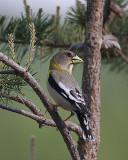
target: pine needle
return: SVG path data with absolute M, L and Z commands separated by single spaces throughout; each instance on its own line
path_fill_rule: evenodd
M 22 1 L 24 2 L 25 10 L 27 19 L 30 24 L 31 21 L 30 8 L 30 5 L 28 5 L 26 0 Z
M 15 61 L 16 62 L 15 56 L 14 47 L 13 34 L 8 34 L 9 38 L 8 43 L 9 41 L 9 46 L 11 55 L 14 62 Z
M 2 69 L 2 61 L 0 61 L 0 69 Z
M 34 24 L 30 24 L 29 26 L 31 35 L 30 48 L 30 49 L 27 62 L 26 65 L 27 70 L 28 69 L 32 61 L 33 53 L 34 55 L 34 51 L 35 45 L 34 47 L 35 39 L 35 28 Z

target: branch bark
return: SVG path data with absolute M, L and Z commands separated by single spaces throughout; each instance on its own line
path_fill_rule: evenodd
M 8 95 L 1 93 L 0 92 L 0 97 L 7 98 L 8 98 L 15 101 L 23 104 L 29 108 L 33 113 L 39 116 L 44 116 L 39 108 L 33 103 L 28 99 L 17 95 L 11 94 L 13 95 Z
M 124 61 L 128 64 L 128 59 L 120 50 L 118 53 L 119 55 L 122 59 Z
M 15 74 L 15 70 L 11 69 L 1 69 L 0 72 L 0 74 Z
M 0 103 L 0 108 L 13 112 L 26 116 L 32 119 L 38 121 L 36 122 L 44 123 L 46 120 L 44 117 L 35 115 L 36 114 L 31 113 L 21 109 L 16 108 L 6 105 Z
M 80 152 L 80 155 L 81 159 L 90 160 L 96 160 L 98 148 L 99 148 L 100 140 L 100 78 L 101 58 L 101 54 L 100 52 L 102 40 L 102 34 L 103 18 L 104 0 L 90 0 L 88 1 L 87 2 L 87 8 L 86 29 L 86 33 L 84 57 L 84 65 L 83 78 L 82 87 L 84 96 L 87 103 L 89 104 L 92 115 L 90 119 L 90 124 L 92 131 L 93 134 L 95 138 L 95 141 L 90 141 L 84 142 L 83 140 L 79 139 L 79 144 L 78 148 Z
M 40 116 L 34 114 L 21 109 L 16 108 L 3 104 L 0 103 L 0 108 L 4 109 L 5 110 L 20 114 L 30 118 L 38 122 L 39 123 L 39 127 L 41 128 L 46 125 L 49 126 L 56 127 L 56 126 L 55 122 L 51 119 L 44 116 L 42 116 L 44 117 Z M 74 123 L 69 121 L 67 121 L 66 124 L 68 129 L 75 132 L 78 136 L 82 134 L 82 131 L 80 127 Z
M 51 116 L 54 121 L 64 140 L 71 155 L 73 160 L 80 160 L 79 152 L 78 151 L 75 142 L 72 138 L 70 134 L 69 135 L 69 131 L 65 125 L 63 121 L 57 112 L 55 111 L 53 106 L 49 99 L 46 95 L 43 90 L 38 83 L 30 73 L 24 68 L 20 66 L 16 63 L 10 59 L 5 55 L 2 53 L 0 53 L 0 60 L 7 65 L 11 67 L 11 68 L 15 70 L 17 76 L 19 76 L 23 78 L 32 88 L 38 96 Z

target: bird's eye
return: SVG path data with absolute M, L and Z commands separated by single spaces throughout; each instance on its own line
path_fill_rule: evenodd
M 69 51 L 67 54 L 68 57 L 72 57 L 72 55 Z

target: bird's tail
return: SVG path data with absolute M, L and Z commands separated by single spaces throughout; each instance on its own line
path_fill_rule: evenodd
M 83 131 L 83 139 L 90 140 L 88 139 L 93 140 L 94 140 L 94 138 L 92 134 L 88 123 L 87 117 L 88 116 L 82 113 L 78 110 L 76 111 L 74 111 L 77 116 L 80 123 L 81 127 Z

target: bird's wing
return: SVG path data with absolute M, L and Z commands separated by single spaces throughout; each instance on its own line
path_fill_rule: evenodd
M 90 114 L 90 113 L 89 109 L 85 103 L 82 93 L 77 83 L 74 78 L 70 75 L 64 75 L 64 72 L 62 75 L 61 74 L 59 79 L 62 81 L 60 81 L 56 78 L 54 77 L 57 77 L 53 75 L 56 73 L 51 73 L 49 76 L 48 81 L 51 86 L 52 87 L 62 96 L 74 106 L 76 106 L 73 108 L 77 110 L 77 108 L 83 112 L 83 111 L 87 113 L 89 116 Z M 67 78 L 68 76 L 68 80 Z

